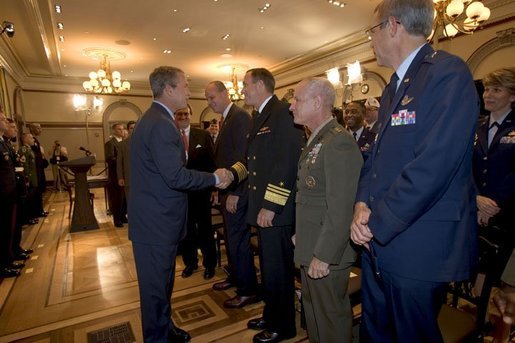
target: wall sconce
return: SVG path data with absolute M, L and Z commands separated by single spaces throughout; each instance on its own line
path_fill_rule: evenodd
M 326 72 L 327 78 L 335 88 L 341 85 L 340 72 L 338 68 L 336 67 L 334 67 L 327 71 Z
M 103 100 L 100 98 L 96 96 L 93 97 L 92 102 L 88 105 L 88 100 L 86 95 L 83 95 L 77 94 L 73 96 L 73 105 L 76 111 L 87 111 L 90 116 L 94 111 L 98 111 L 101 107 L 103 104 Z
M 14 24 L 12 22 L 4 21 L 0 27 L 0 35 L 4 33 L 4 31 L 7 35 L 10 38 L 14 36 L 15 32 Z
M 347 85 L 351 85 L 357 83 L 362 83 L 363 79 L 362 71 L 361 68 L 360 63 L 357 59 L 354 63 L 351 63 L 347 64 L 347 66 L 348 80 Z
M 88 117 L 95 113 L 100 111 L 103 104 L 103 100 L 97 96 L 94 96 L 90 103 L 88 105 L 88 96 L 84 95 L 77 94 L 73 96 L 73 105 L 76 111 L 84 111 L 85 113 L 86 140 L 87 144 L 87 148 L 89 149 L 90 142 L 89 137 L 89 124 Z

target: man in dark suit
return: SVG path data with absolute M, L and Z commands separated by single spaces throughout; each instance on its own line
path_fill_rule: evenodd
M 252 338 L 254 342 L 276 342 L 296 336 L 294 300 L 294 270 L 292 237 L 294 233 L 295 213 L 295 185 L 297 166 L 303 140 L 304 131 L 294 125 L 292 115 L 288 112 L 289 104 L 280 100 L 274 95 L 275 83 L 273 75 L 264 67 L 248 70 L 244 78 L 242 91 L 245 96 L 245 102 L 257 110 L 253 118 L 253 126 L 248 139 L 247 159 L 234 165 L 232 169 L 236 180 L 244 180 L 248 175 L 249 185 L 249 204 L 247 217 L 248 223 L 258 228 L 258 233 L 262 282 L 265 305 L 262 318 L 252 319 L 248 324 L 248 328 L 262 330 Z
M 108 176 L 108 187 L 107 185 L 109 208 L 110 209 L 115 227 L 123 227 L 123 222 L 126 222 L 126 218 L 123 217 L 122 209 L 124 200 L 124 190 L 119 186 L 117 172 L 117 156 L 119 153 L 119 146 L 122 141 L 123 131 L 123 125 L 120 123 L 114 123 L 111 128 L 112 137 L 104 144 L 105 160 L 107 164 Z
M 129 238 L 132 242 L 139 286 L 144 342 L 187 342 L 191 339 L 188 333 L 176 327 L 171 320 L 171 297 L 174 283 L 175 261 L 178 242 L 183 239 L 186 233 L 187 191 L 217 186 L 225 188 L 228 184 L 228 178 L 225 172 L 218 171 L 214 174 L 190 170 L 185 167 L 186 155 L 181 136 L 174 121 L 174 111 L 186 107 L 190 93 L 184 72 L 178 68 L 165 66 L 154 69 L 149 78 L 154 101 L 137 123 L 131 139 L 131 187 L 129 201 Z
M 354 140 L 332 116 L 331 110 L 335 101 L 335 90 L 330 82 L 323 78 L 309 78 L 299 83 L 296 88 L 294 100 L 290 108 L 293 112 L 295 124 L 306 125 L 312 133 L 300 157 L 298 165 L 296 209 L 295 262 L 301 267 L 302 289 L 302 302 L 306 319 L 308 335 L 311 342 L 352 342 L 352 312 L 347 290 L 351 266 L 356 256 L 354 249 L 350 246 L 349 239 L 355 196 L 361 167 L 363 160 Z
M 36 166 L 37 178 L 38 186 L 34 194 L 34 200 L 35 210 L 37 217 L 46 217 L 49 213 L 43 209 L 43 194 L 46 189 L 46 179 L 44 170 L 49 164 L 45 157 L 44 149 L 42 147 L 37 137 L 41 135 L 42 131 L 40 123 L 32 123 L 28 124 L 29 130 L 34 138 L 34 144 L 30 147 L 34 153 L 36 162 Z
M 344 111 L 344 119 L 348 129 L 351 134 L 355 140 L 358 146 L 364 157 L 366 157 L 368 152 L 370 151 L 372 147 L 376 137 L 376 133 L 369 130 L 365 125 L 364 117 L 365 115 L 365 107 L 361 103 L 357 102 L 349 102 Z
M 209 123 L 209 127 L 207 129 L 213 141 L 213 143 L 216 143 L 219 133 L 219 122 L 216 118 L 212 118 Z
M 219 192 L 219 196 L 222 207 L 225 227 L 226 250 L 228 255 L 230 276 L 225 280 L 214 284 L 212 289 L 219 290 L 224 290 L 236 285 L 236 296 L 223 302 L 225 307 L 241 307 L 260 300 L 257 296 L 257 279 L 254 264 L 254 258 L 250 246 L 250 228 L 247 224 L 248 192 L 248 182 L 242 182 L 236 186 Z M 221 81 L 213 81 L 208 84 L 205 91 L 205 95 L 209 105 L 213 111 L 222 115 L 222 119 L 219 123 L 219 131 L 215 146 L 215 160 L 218 168 L 228 168 L 237 162 L 244 159 L 247 148 L 247 136 L 251 127 L 251 117 L 246 111 L 231 102 L 228 91 Z
M 186 278 L 192 275 L 193 271 L 198 269 L 198 263 L 197 248 L 200 247 L 203 257 L 204 275 L 204 279 L 210 279 L 214 277 L 217 260 L 216 249 L 216 244 L 212 227 L 211 214 L 211 189 L 204 189 L 206 190 L 188 191 L 188 209 L 187 232 L 186 236 L 179 246 L 185 267 L 182 273 L 182 277 Z M 194 128 L 190 126 L 191 116 L 191 110 L 189 106 L 178 110 L 174 112 L 175 120 L 184 143 L 187 155 L 187 168 L 199 171 L 212 172 L 216 169 L 215 165 L 213 144 L 208 132 L 198 128 Z
M 130 139 L 135 126 L 135 122 L 130 120 L 127 124 L 128 137 L 119 143 L 118 148 L 118 152 L 116 158 L 116 166 L 118 182 L 118 186 L 123 188 L 125 199 L 127 202 L 130 189 Z
M 363 314 L 359 339 L 365 342 L 443 342 L 436 316 L 445 300 L 448 281 L 469 279 L 477 259 L 477 234 L 475 192 L 472 180 L 472 153 L 476 119 L 479 112 L 478 97 L 470 71 L 461 59 L 442 51 L 434 51 L 426 41 L 431 32 L 434 12 L 431 0 L 383 0 L 375 9 L 371 27 L 368 32 L 379 65 L 392 68 L 396 71 L 381 98 L 378 138 L 361 174 L 350 237 L 357 244 L 363 245 L 362 264 L 363 272 L 362 299 Z M 466 99 L 457 106 L 456 99 Z

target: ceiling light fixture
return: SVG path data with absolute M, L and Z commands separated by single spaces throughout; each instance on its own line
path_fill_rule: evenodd
M 14 36 L 15 32 L 14 24 L 12 22 L 4 21 L 0 27 L 0 35 L 4 33 L 4 31 L 7 35 L 10 38 Z
M 55 12 L 59 14 L 61 13 L 61 6 L 59 5 L 55 5 Z
M 267 3 L 263 6 L 265 7 L 259 8 L 258 7 L 258 11 L 261 13 L 263 13 L 268 10 L 271 6 L 271 4 Z
M 453 37 L 459 32 L 466 34 L 471 34 L 484 22 L 489 19 L 491 10 L 478 0 L 433 0 L 434 14 L 433 30 L 428 40 L 431 42 L 441 27 L 441 30 L 446 37 Z
M 190 27 L 187 27 L 183 29 L 182 32 L 185 33 L 189 32 L 191 29 Z
M 230 34 L 228 33 L 224 35 L 220 38 L 223 40 L 227 40 L 230 36 Z
M 346 5 L 346 3 L 335 0 L 328 0 L 328 3 L 333 5 L 337 7 L 344 8 Z
M 165 54 L 170 54 L 173 52 L 169 49 L 164 49 L 163 52 Z
M 125 92 L 129 90 L 131 86 L 129 81 L 121 81 L 121 74 L 117 71 L 110 72 L 110 64 L 107 55 L 103 55 L 102 59 L 100 63 L 100 69 L 96 72 L 93 71 L 89 73 L 90 80 L 84 82 L 83 87 L 86 91 L 90 92 L 108 94 L 117 93 L 117 94 Z

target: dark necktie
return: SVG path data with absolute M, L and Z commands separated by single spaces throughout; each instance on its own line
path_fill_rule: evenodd
M 494 137 L 495 137 L 496 134 L 500 125 L 499 124 L 497 121 L 495 121 L 489 126 L 488 133 L 488 147 L 490 147 Z
M 354 132 L 352 133 L 355 141 L 357 141 L 357 134 L 358 133 Z
M 390 105 L 393 100 L 394 97 L 397 90 L 397 85 L 399 78 L 396 73 L 393 73 L 391 77 L 390 82 L 388 86 Z
M 219 131 L 222 129 L 224 121 L 224 117 L 222 114 L 222 116 L 219 123 Z

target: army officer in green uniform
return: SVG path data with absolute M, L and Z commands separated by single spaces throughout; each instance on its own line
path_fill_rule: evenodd
M 355 259 L 355 252 L 349 243 L 350 229 L 353 213 L 353 208 L 362 161 L 361 154 L 353 138 L 332 116 L 331 112 L 335 99 L 335 92 L 331 83 L 324 78 L 309 78 L 297 84 L 294 100 L 290 108 L 294 115 L 294 123 L 306 126 L 312 133 L 299 159 L 297 183 L 296 208 L 295 262 L 301 267 L 302 287 L 302 301 L 305 311 L 308 334 L 310 342 L 351 342 L 352 316 L 347 289 L 351 265 Z
M 36 168 L 36 161 L 34 153 L 31 148 L 35 141 L 33 135 L 30 133 L 22 133 L 22 145 L 19 149 L 18 153 L 20 157 L 20 161 L 23 167 L 25 175 L 27 187 L 27 198 L 26 205 L 24 209 L 25 216 L 30 219 L 38 218 L 39 213 L 36 213 L 36 206 L 34 202 L 35 198 L 35 193 L 38 187 L 38 176 Z

